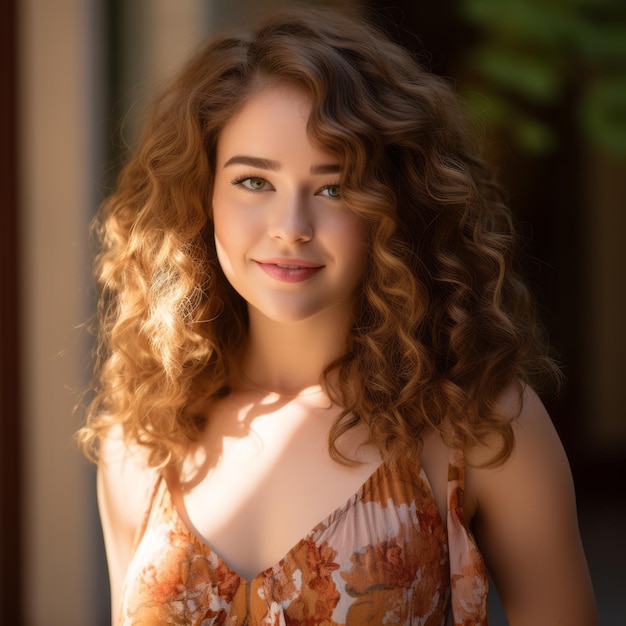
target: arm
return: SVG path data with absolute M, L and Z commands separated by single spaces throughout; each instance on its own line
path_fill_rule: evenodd
M 467 467 L 467 490 L 477 507 L 473 521 L 476 538 L 501 598 L 510 626 L 593 626 L 597 624 L 597 615 L 591 582 L 579 534 L 573 483 L 568 462 L 559 439 L 546 411 L 536 394 L 528 386 L 523 392 L 523 406 L 518 419 L 514 421 L 515 445 L 512 455 L 502 466 L 495 468 Z M 506 413 L 514 415 L 518 406 L 517 388 L 512 387 L 503 396 L 501 405 Z M 489 457 L 484 450 L 468 456 L 470 464 L 483 462 Z
M 156 479 L 155 471 L 147 468 L 142 449 L 128 449 L 122 438 L 121 428 L 114 427 L 101 442 L 97 481 L 98 503 L 105 544 L 111 591 L 112 624 L 116 624 L 119 616 L 121 593 L 125 575 L 132 556 L 133 544 L 144 515 L 151 489 Z

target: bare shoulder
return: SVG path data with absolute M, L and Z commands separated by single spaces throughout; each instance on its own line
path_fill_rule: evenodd
M 468 496 L 475 501 L 475 514 L 480 516 L 484 510 L 493 504 L 492 500 L 497 496 L 497 503 L 502 504 L 502 498 L 517 500 L 520 495 L 518 489 L 512 489 L 513 485 L 532 485 L 534 494 L 539 495 L 544 487 L 548 489 L 558 488 L 559 493 L 565 497 L 573 497 L 573 484 L 568 460 L 556 430 L 541 400 L 531 387 L 512 384 L 502 394 L 498 403 L 498 411 L 503 418 L 510 421 L 514 435 L 514 447 L 510 456 L 501 466 L 491 467 L 487 466 L 500 443 L 496 436 L 484 446 L 478 446 L 466 452 L 467 466 L 467 486 Z
M 114 619 L 118 612 L 118 604 L 124 577 L 131 559 L 134 541 L 143 519 L 150 495 L 158 477 L 156 470 L 148 466 L 146 452 L 139 446 L 128 446 L 124 440 L 121 427 L 113 427 L 101 441 L 98 468 L 98 503 L 105 543 L 111 588 L 112 612 Z
M 568 624 L 574 626 L 591 626 L 597 622 L 592 588 L 578 529 L 575 495 L 569 463 L 561 442 L 543 403 L 531 388 L 512 385 L 501 396 L 499 406 L 502 416 L 511 419 L 515 439 L 513 452 L 503 464 L 494 468 L 479 467 L 492 456 L 494 450 L 487 446 L 467 452 L 466 489 L 473 513 L 473 525 L 477 540 L 498 588 L 510 625 Z
M 98 467 L 98 482 L 99 496 L 103 497 L 111 507 L 110 513 L 114 514 L 122 521 L 133 526 L 140 524 L 145 509 L 146 500 L 157 479 L 157 471 L 148 466 L 147 452 L 139 445 L 131 446 L 124 441 L 121 427 L 113 427 L 102 440 L 100 448 L 100 455 Z

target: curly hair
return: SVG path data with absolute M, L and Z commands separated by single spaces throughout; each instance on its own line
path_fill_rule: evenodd
M 113 422 L 122 425 L 127 439 L 148 446 L 152 465 L 179 464 L 207 420 L 201 409 L 208 399 L 228 393 L 231 372 L 247 333 L 247 304 L 228 283 L 217 261 L 210 208 L 217 141 L 222 128 L 255 92 L 267 85 L 286 84 L 304 89 L 313 103 L 308 125 L 309 135 L 342 163 L 341 186 L 343 201 L 368 222 L 370 242 L 366 272 L 356 296 L 355 317 L 344 354 L 325 369 L 324 380 L 344 409 L 331 429 L 328 446 L 334 459 L 349 463 L 333 446 L 338 436 L 360 422 L 367 424 L 372 442 L 387 456 L 419 453 L 423 434 L 431 428 L 440 431 L 449 445 L 468 448 L 495 432 L 503 443 L 493 462 L 505 460 L 514 446 L 511 424 L 496 413 L 497 397 L 512 381 L 536 385 L 558 371 L 547 350 L 530 294 L 515 268 L 518 243 L 511 214 L 489 167 L 482 159 L 452 87 L 422 67 L 415 58 L 361 18 L 302 9 L 276 12 L 255 31 L 224 36 L 211 42 L 196 54 L 156 103 L 138 149 L 122 171 L 115 191 L 103 204 L 93 226 L 100 247 L 94 270 L 101 289 L 98 309 L 99 337 L 95 395 L 79 438 L 87 454 L 97 455 L 98 440 Z

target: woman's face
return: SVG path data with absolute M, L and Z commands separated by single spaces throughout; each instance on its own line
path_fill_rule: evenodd
M 212 201 L 217 255 L 224 273 L 237 292 L 247 301 L 252 321 L 254 315 L 262 315 L 279 322 L 297 322 L 323 316 L 328 323 L 345 323 L 351 319 L 353 295 L 365 268 L 368 243 L 366 222 L 344 204 L 339 185 L 340 165 L 337 158 L 312 144 L 306 130 L 311 106 L 308 96 L 297 88 L 273 86 L 263 89 L 255 94 L 222 130 L 217 143 L 215 181 Z

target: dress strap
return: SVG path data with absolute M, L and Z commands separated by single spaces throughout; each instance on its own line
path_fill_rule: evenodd
M 488 577 L 484 561 L 465 518 L 463 507 L 465 487 L 465 458 L 462 450 L 452 449 L 450 455 L 447 492 L 448 502 L 447 527 L 449 552 L 452 614 L 450 624 L 454 626 L 488 626 L 487 607 Z
M 154 508 L 154 504 L 160 489 L 165 483 L 161 472 L 156 472 L 154 480 L 152 481 L 143 498 L 145 504 L 141 523 L 138 527 L 133 540 L 131 554 L 134 554 L 138 547 L 144 535 Z

